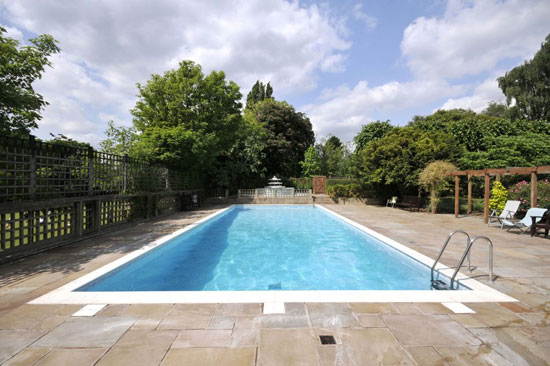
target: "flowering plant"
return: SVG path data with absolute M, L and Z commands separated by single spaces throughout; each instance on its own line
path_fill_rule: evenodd
M 524 180 L 515 184 L 510 188 L 509 193 L 509 199 L 514 200 L 520 200 L 520 206 L 518 210 L 518 214 L 523 215 L 531 207 L 530 200 L 530 183 Z M 537 207 L 546 208 L 550 209 L 550 182 L 548 179 L 544 179 L 537 182 Z

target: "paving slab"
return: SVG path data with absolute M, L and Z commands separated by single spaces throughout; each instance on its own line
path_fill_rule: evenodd
M 90 366 L 94 365 L 101 356 L 105 353 L 106 349 L 100 348 L 84 348 L 80 349 L 76 348 L 56 348 L 40 359 L 34 366 L 54 366 L 67 365 Z
M 497 352 L 487 345 L 480 345 L 482 346 L 462 347 L 455 347 L 435 346 L 436 350 L 444 357 L 444 360 L 453 366 L 485 366 L 489 365 L 500 366 L 516 366 L 504 358 Z
M 172 344 L 172 348 L 201 347 L 228 347 L 231 345 L 232 337 L 232 330 L 182 330 Z
M 388 327 L 399 341 L 402 345 L 419 346 L 447 345 L 452 346 L 480 345 L 481 341 L 475 337 L 459 324 L 446 315 L 383 315 L 382 318 Z
M 514 312 L 496 303 L 468 303 L 467 306 L 477 312 L 471 315 L 489 327 L 508 327 L 527 326 L 528 324 Z
M 305 306 L 305 304 L 301 303 L 286 303 L 285 306 L 285 313 L 281 314 L 273 314 L 263 315 L 261 318 L 261 323 L 262 327 L 269 328 L 305 328 L 309 327 L 309 321 Z
M 152 365 L 158 365 L 163 358 L 176 337 L 179 331 L 171 330 L 160 331 L 152 330 L 140 330 L 134 331 L 130 330 L 123 335 L 119 340 L 106 354 L 96 366 L 119 365 L 145 366 Z
M 184 315 L 168 315 L 161 320 L 157 328 L 162 330 L 165 329 L 206 329 L 208 326 L 213 315 L 195 314 L 190 314 Z
M 93 317 L 91 318 L 73 318 L 60 325 L 38 341 L 33 344 L 33 346 L 40 347 L 111 347 L 133 324 L 136 318 L 124 317 Z
M 353 314 L 351 307 L 348 303 L 309 303 L 306 304 L 311 325 L 318 328 L 331 328 L 354 327 L 361 327 Z
M 261 366 L 280 365 L 286 365 L 317 366 L 319 363 L 319 357 L 317 351 L 317 347 L 319 342 L 308 329 L 262 329 L 260 335 L 260 344 L 257 365 Z
M 50 351 L 50 348 L 24 348 L 21 352 L 17 353 L 14 357 L 11 358 L 5 363 L 1 365 L 5 366 L 25 366 L 34 365 L 36 362 Z
M 228 366 L 251 366 L 255 365 L 256 352 L 255 348 L 189 348 L 173 349 L 173 348 L 168 351 L 160 366 L 179 366 L 183 365 L 204 366 L 217 366 L 221 365 Z
M 386 327 L 386 325 L 378 315 L 374 314 L 358 314 L 357 317 L 358 321 L 361 326 L 366 328 L 377 327 Z
M 38 339 L 45 334 L 45 331 L 37 330 L 0 330 L 0 364 L 7 360 L 26 347 Z
M 353 312 L 357 314 L 359 313 L 376 314 L 398 314 L 397 309 L 390 303 L 349 303 L 350 306 Z
M 214 315 L 231 316 L 256 316 L 262 314 L 261 304 L 255 304 L 220 304 L 216 310 Z
M 450 366 L 449 362 L 446 362 L 444 357 L 437 352 L 434 347 L 428 346 L 409 346 L 405 347 L 408 352 L 412 357 L 417 364 L 423 366 Z
M 343 330 L 342 336 L 343 358 L 343 365 L 355 365 L 359 366 L 380 365 L 414 365 L 414 362 L 405 350 L 387 328 L 365 328 L 361 329 L 349 328 Z
M 233 329 L 235 323 L 236 317 L 234 316 L 213 316 L 208 326 L 208 329 Z

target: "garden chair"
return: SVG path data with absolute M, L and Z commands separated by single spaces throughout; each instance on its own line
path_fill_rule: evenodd
M 545 208 L 538 208 L 530 208 L 527 212 L 525 216 L 522 220 L 518 222 L 514 222 L 506 219 L 503 220 L 503 225 L 509 230 L 514 228 L 519 229 L 522 231 L 526 231 L 530 229 L 533 223 L 533 222 L 537 222 L 541 220 L 543 215 L 546 213 L 547 209 Z M 532 217 L 536 217 L 533 221 Z
M 505 205 L 505 206 L 500 214 L 497 214 L 497 210 L 492 211 L 489 217 L 488 225 L 494 224 L 499 225 L 502 230 L 504 224 L 504 220 L 513 220 L 514 216 L 519 208 L 520 201 L 508 200 Z
M 397 202 L 398 197 L 396 196 L 392 197 L 391 199 L 387 199 L 386 207 L 388 207 L 388 205 L 391 205 L 391 207 L 394 207 Z

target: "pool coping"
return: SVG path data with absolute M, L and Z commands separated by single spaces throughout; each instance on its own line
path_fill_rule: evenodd
M 295 302 L 482 302 L 516 302 L 517 300 L 459 272 L 456 279 L 471 290 L 444 291 L 426 290 L 315 290 L 299 291 L 293 290 L 271 291 L 162 291 L 116 292 L 73 292 L 73 291 L 122 265 L 213 218 L 240 204 L 236 204 L 219 210 L 181 229 L 162 237 L 75 280 L 29 302 L 31 304 L 140 304 L 181 303 L 260 303 Z M 431 267 L 434 260 L 400 243 L 318 204 L 313 205 L 385 243 L 419 262 Z M 450 278 L 454 270 L 439 262 L 436 269 Z

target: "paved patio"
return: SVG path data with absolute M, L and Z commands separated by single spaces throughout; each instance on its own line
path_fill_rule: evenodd
M 364 365 L 550 365 L 550 238 L 532 238 L 525 234 L 514 234 L 484 225 L 479 217 L 455 218 L 451 215 L 433 215 L 380 207 L 330 205 L 331 209 L 433 258 L 437 255 L 442 242 L 450 231 L 461 228 L 473 235 L 487 235 L 495 244 L 495 274 L 499 276 L 493 287 L 519 300 L 515 303 L 465 303 L 475 314 L 455 314 L 439 303 L 286 303 L 286 314 L 263 315 L 262 304 L 216 304 L 108 305 L 93 317 L 71 317 L 82 305 L 30 305 L 26 303 L 160 237 L 211 213 L 217 207 L 184 213 L 127 228 L 46 252 L 15 263 L 0 266 L 0 364 L 13 365 Z M 472 264 L 478 268 L 472 273 L 479 281 L 487 283 L 487 247 L 482 243 L 472 252 Z M 463 249 L 463 244 L 450 247 L 442 262 L 452 265 Z M 318 335 L 334 335 L 337 345 L 321 345 Z

